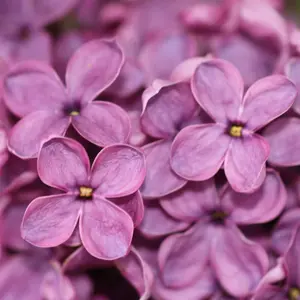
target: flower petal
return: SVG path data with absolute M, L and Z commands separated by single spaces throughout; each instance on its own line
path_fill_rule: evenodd
M 38 198 L 31 202 L 25 212 L 21 227 L 21 233 L 23 238 L 28 242 L 38 247 L 55 247 L 65 242 L 70 237 L 74 230 L 78 220 L 81 208 L 80 202 L 77 202 L 74 195 L 60 194 L 61 195 L 46 196 Z
M 270 146 L 270 155 L 268 160 L 271 164 L 279 166 L 296 166 L 300 164 L 300 136 L 299 138 L 300 120 L 297 118 L 282 118 L 275 121 L 264 130 L 263 135 L 269 144 Z
M 254 134 L 245 136 L 242 138 L 233 139 L 230 149 L 227 153 L 224 164 L 225 174 L 230 184 L 235 191 L 243 193 L 251 193 L 262 184 L 263 179 L 260 175 L 265 173 L 265 163 L 269 154 L 269 147 L 266 141 L 259 135 Z
M 162 208 L 157 201 L 145 201 L 144 206 L 145 204 L 145 208 L 144 217 L 142 222 L 138 228 L 143 235 L 148 238 L 154 238 L 163 236 L 186 229 L 190 224 L 190 223 L 182 221 L 175 219 L 166 213 Z
M 145 105 L 146 105 L 141 117 L 141 122 L 143 130 L 149 135 L 156 138 L 166 138 L 173 137 L 178 131 L 182 127 L 183 123 L 188 121 L 196 112 L 197 105 L 191 92 L 189 84 L 183 82 L 161 88 L 159 92 L 149 99 Z
M 180 220 L 188 222 L 193 222 L 198 220 L 205 215 L 205 212 L 215 208 L 219 204 L 217 191 L 213 180 L 208 180 L 201 182 L 188 182 L 183 188 L 178 191 L 171 194 L 160 199 L 160 203 L 164 210 L 173 217 Z
M 75 140 L 68 138 L 53 138 L 44 144 L 39 154 L 38 161 L 38 172 L 41 179 L 44 183 L 50 186 L 67 191 L 69 190 L 76 189 L 81 185 L 86 185 L 87 183 L 88 176 L 90 165 L 88 156 L 83 146 Z
M 214 59 L 201 63 L 195 72 L 191 82 L 192 91 L 198 103 L 215 121 L 224 123 L 226 124 L 228 120 L 235 121 L 238 114 L 238 111 L 242 101 L 243 92 L 244 88 L 244 84 L 240 74 L 234 66 L 224 60 Z
M 114 204 L 104 199 L 94 197 L 94 201 L 86 202 L 83 207 L 83 212 L 79 222 L 80 235 L 85 249 L 92 255 L 100 259 L 107 260 L 114 260 L 124 256 L 128 253 L 132 238 L 134 226 L 132 220 L 128 214 Z
M 148 264 L 143 259 L 135 248 L 131 246 L 131 249 L 128 255 L 120 259 L 115 262 L 117 267 L 121 273 L 137 290 L 142 300 L 146 300 L 150 297 L 152 285 L 154 280 L 154 275 L 152 270 Z
M 138 191 L 133 194 L 119 198 L 110 198 L 109 200 L 111 201 L 129 214 L 133 221 L 136 228 L 142 222 L 144 215 L 144 205 L 142 197 L 140 192 Z
M 144 183 L 141 188 L 141 191 L 144 198 L 157 198 L 168 194 L 179 189 L 185 185 L 186 181 L 178 176 L 171 168 L 170 161 L 171 141 L 160 140 L 149 144 L 143 147 L 144 153 L 146 160 L 147 168 L 147 172 Z
M 120 107 L 115 104 L 107 102 L 95 101 L 90 103 L 81 111 L 79 115 L 72 118 L 72 123 L 76 130 L 85 138 L 91 142 L 99 146 L 104 147 L 116 143 L 125 143 L 129 138 L 131 131 L 130 119 L 126 112 Z
M 188 180 L 200 181 L 208 179 L 214 176 L 220 168 L 223 163 L 224 159 L 230 143 L 230 137 L 224 134 L 224 128 L 214 124 L 208 124 L 206 125 L 197 125 L 189 126 L 180 131 L 173 142 L 171 152 L 171 165 L 173 170 L 180 176 Z
M 99 94 L 107 88 L 116 79 L 119 74 L 123 64 L 123 54 L 121 49 L 115 41 L 108 41 L 97 39 L 86 43 L 75 52 L 68 63 L 66 74 L 66 82 L 70 98 L 79 101 L 83 104 L 90 102 Z
M 57 109 L 61 108 L 63 104 L 67 101 L 67 97 L 64 86 L 55 72 L 51 67 L 44 63 L 36 61 L 24 61 L 26 62 L 21 62 L 12 67 L 4 79 L 4 97 L 5 103 L 14 114 L 21 117 L 38 110 L 50 110 L 54 112 Z
M 158 261 L 161 272 L 162 280 L 166 286 L 176 288 L 183 287 L 190 285 L 200 277 L 208 260 L 208 257 L 210 245 L 210 241 L 207 235 L 206 224 L 200 223 L 191 228 L 190 230 L 184 233 L 175 234 L 170 236 L 164 240 L 160 247 L 158 255 Z
M 299 93 L 300 89 L 300 59 L 296 57 L 294 57 L 289 60 L 285 68 L 285 73 L 288 78 L 294 83 L 298 91 L 298 94 L 295 101 L 293 105 L 293 109 L 299 114 L 300 114 L 300 97 Z
M 297 95 L 297 90 L 293 83 L 284 76 L 280 75 L 273 75 L 259 80 L 249 88 L 244 98 L 243 105 L 243 111 L 241 117 L 241 121 L 245 123 L 248 128 L 254 131 L 258 130 L 287 111 L 292 105 Z
M 45 110 L 43 111 L 36 111 L 27 115 L 16 124 L 11 131 L 8 142 L 8 146 L 11 152 L 22 159 L 26 159 L 33 158 L 37 157 L 39 151 L 43 143 L 44 142 L 54 136 L 60 136 L 64 135 L 69 125 L 69 118 L 52 112 Z
M 221 201 L 222 207 L 226 207 L 225 211 L 230 211 L 230 217 L 235 223 L 248 225 L 267 222 L 273 220 L 281 213 L 285 206 L 287 199 L 287 193 L 284 185 L 278 173 L 272 170 L 268 170 L 265 180 L 261 187 L 251 194 L 245 194 L 237 193 L 228 185 L 223 194 Z
M 144 155 L 137 149 L 131 146 L 125 145 L 114 145 L 102 149 L 96 158 L 92 166 L 91 185 L 96 189 L 94 193 L 108 197 L 120 197 L 132 194 L 138 190 L 144 180 L 146 172 L 146 165 Z
M 266 252 L 260 245 L 248 240 L 239 232 L 237 228 L 232 226 L 223 229 L 223 230 L 215 241 L 212 246 L 210 259 L 217 277 L 224 288 L 233 296 L 238 298 L 247 296 L 252 293 L 257 286 L 261 279 L 268 269 L 268 257 Z

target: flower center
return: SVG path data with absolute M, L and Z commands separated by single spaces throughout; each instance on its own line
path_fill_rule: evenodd
M 30 27 L 28 26 L 30 25 L 26 25 L 26 24 L 22 26 L 21 26 L 19 30 L 19 33 L 18 34 L 20 39 L 23 40 L 27 40 L 29 38 L 31 31 Z
M 228 215 L 227 214 L 226 212 L 220 210 L 216 210 L 212 212 L 211 211 L 210 218 L 211 216 L 211 221 L 214 223 L 219 224 L 223 224 Z
M 290 288 L 288 293 L 289 299 L 290 300 L 298 300 L 300 296 L 300 290 L 298 288 L 292 287 L 294 288 Z
M 79 194 L 80 198 L 85 199 L 91 199 L 93 195 L 93 189 L 89 187 L 83 186 L 82 185 L 79 189 Z
M 70 116 L 78 116 L 80 113 L 82 107 L 81 106 L 80 102 L 78 101 L 74 101 L 74 102 L 70 104 L 65 106 L 64 109 L 64 111 L 65 115 Z
M 239 125 L 232 125 L 229 130 L 229 132 L 230 136 L 235 137 L 241 137 L 242 135 L 243 126 Z

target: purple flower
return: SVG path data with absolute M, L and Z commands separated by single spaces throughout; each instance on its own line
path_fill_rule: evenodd
M 265 176 L 265 163 L 269 155 L 269 146 L 263 137 L 254 133 L 289 109 L 298 93 L 293 85 L 285 76 L 277 75 L 267 77 L 258 81 L 249 88 L 243 98 L 244 86 L 242 78 L 236 68 L 228 62 L 221 60 L 212 60 L 203 63 L 197 68 L 192 79 L 192 90 L 196 100 L 203 109 L 214 119 L 216 123 L 190 126 L 183 129 L 176 137 L 172 145 L 171 154 L 171 167 L 180 176 L 188 180 L 201 181 L 213 177 L 223 165 L 226 176 L 230 184 L 236 191 L 247 193 L 252 192 L 260 186 Z
M 159 197 L 165 195 L 182 187 L 187 182 L 172 171 L 169 160 L 171 145 L 174 138 L 181 128 L 182 128 L 197 114 L 197 105 L 191 91 L 188 83 L 177 83 L 162 87 L 152 93 L 152 86 L 144 92 L 144 108 L 141 117 L 141 126 L 143 131 L 150 136 L 159 140 L 144 146 L 143 149 L 146 157 L 147 165 L 147 175 L 141 190 L 144 197 L 151 198 Z M 156 80 L 153 87 L 156 88 Z
M 62 83 L 52 68 L 44 64 L 36 62 L 21 62 L 11 69 L 5 80 L 5 102 L 11 111 L 18 116 L 23 117 L 13 128 L 10 135 L 8 145 L 10 150 L 16 155 L 22 158 L 31 158 L 36 156 L 43 142 L 53 136 L 64 135 L 71 122 L 80 134 L 91 142 L 103 147 L 110 144 L 127 141 L 130 134 L 130 121 L 128 116 L 121 108 L 114 104 L 100 101 L 92 101 L 98 94 L 106 89 L 117 77 L 123 64 L 123 55 L 121 50 L 115 42 L 95 40 L 87 43 L 77 50 L 70 60 L 66 72 L 66 88 Z
M 229 185 L 224 188 L 220 200 L 218 196 L 212 181 L 208 181 L 200 183 L 188 183 L 183 189 L 165 197 L 159 202 L 169 215 L 176 219 L 192 223 L 197 222 L 184 232 L 172 235 L 165 239 L 160 248 L 158 256 L 158 262 L 164 284 L 169 287 L 178 288 L 190 285 L 199 280 L 206 265 L 210 263 L 218 280 L 228 293 L 236 297 L 243 297 L 252 293 L 267 270 L 268 266 L 268 256 L 262 246 L 245 238 L 235 225 L 259 224 L 270 221 L 280 214 L 286 204 L 286 193 L 285 188 L 278 174 L 270 169 L 262 187 L 252 194 L 240 194 L 231 189 Z M 163 227 L 164 223 L 159 224 Z
M 54 247 L 65 242 L 70 238 L 78 223 L 80 237 L 84 246 L 90 254 L 101 259 L 112 260 L 126 255 L 131 243 L 134 225 L 139 223 L 143 214 L 142 198 L 137 191 L 144 179 L 145 173 L 145 163 L 143 154 L 131 146 L 123 145 L 115 145 L 104 148 L 95 159 L 91 169 L 87 154 L 82 146 L 76 141 L 66 138 L 54 138 L 44 144 L 39 154 L 38 163 L 38 173 L 43 182 L 48 185 L 64 191 L 65 193 L 36 198 L 28 207 L 24 215 L 21 230 L 24 239 L 34 245 L 41 247 Z

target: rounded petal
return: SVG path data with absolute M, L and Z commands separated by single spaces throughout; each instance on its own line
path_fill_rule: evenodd
M 69 118 L 52 112 L 45 110 L 43 111 L 36 111 L 27 115 L 16 124 L 11 131 L 8 142 L 8 146 L 10 151 L 17 156 L 23 159 L 36 158 L 43 143 L 49 139 L 54 136 L 63 136 L 65 133 L 69 125 Z
M 99 94 L 107 88 L 118 76 L 122 67 L 124 59 L 123 54 L 121 49 L 115 41 L 109 41 L 98 39 L 86 43 L 75 52 L 68 63 L 66 74 L 66 82 L 70 98 L 74 100 L 78 100 L 83 104 L 91 101 Z
M 186 122 L 195 114 L 197 105 L 191 92 L 189 83 L 182 82 L 172 85 L 162 87 L 159 92 L 152 97 L 148 99 L 141 117 L 141 124 L 144 131 L 149 135 L 156 138 L 166 138 L 173 137 L 183 125 Z
M 164 210 L 173 217 L 180 220 L 189 222 L 193 222 L 198 220 L 205 215 L 205 212 L 218 206 L 219 200 L 216 188 L 213 180 L 208 180 L 201 182 L 188 182 L 183 188 L 178 191 L 171 194 L 160 199 L 160 203 Z
M 265 163 L 269 155 L 269 148 L 268 144 L 261 136 L 254 134 L 246 136 L 242 138 L 232 139 L 231 147 L 227 153 L 224 164 L 225 174 L 232 188 L 236 191 L 242 193 L 250 193 L 257 189 L 263 182 L 261 175 L 265 173 Z
M 279 221 L 276 225 L 273 231 L 271 239 L 272 250 L 278 254 L 279 256 L 283 255 L 286 251 L 291 241 L 293 231 L 298 224 L 300 224 L 300 208 L 295 208 L 297 209 L 292 209 L 284 213 L 281 217 Z
M 297 118 L 282 118 L 275 121 L 264 130 L 263 135 L 269 144 L 270 146 L 270 155 L 267 161 L 273 165 L 286 167 L 289 166 L 295 166 L 300 165 L 300 138 L 299 134 L 300 126 L 300 120 Z
M 77 202 L 74 195 L 60 194 L 61 195 L 46 196 L 38 198 L 31 202 L 25 212 L 21 227 L 21 233 L 23 238 L 28 242 L 38 247 L 55 247 L 65 242 L 70 237 L 74 230 L 78 220 L 81 209 L 81 204 Z
M 134 194 L 118 198 L 110 198 L 109 200 L 111 201 L 118 206 L 128 213 L 132 219 L 135 226 L 136 228 L 142 222 L 144 215 L 144 205 L 142 197 L 140 192 L 138 191 L 134 193 Z
M 264 249 L 260 245 L 248 240 L 234 227 L 226 227 L 214 242 L 212 246 L 210 259 L 217 277 L 224 288 L 233 296 L 240 298 L 250 295 L 254 291 L 261 279 L 268 269 L 268 256 Z
M 267 174 L 263 183 L 259 189 L 250 194 L 237 193 L 228 185 L 223 194 L 221 200 L 222 207 L 225 207 L 225 211 L 230 211 L 230 217 L 235 223 L 248 225 L 268 222 L 276 218 L 282 211 L 285 207 L 287 199 L 287 193 L 284 184 L 276 171 L 272 170 L 268 170 Z
M 284 76 L 280 75 L 273 75 L 259 80 L 249 88 L 244 98 L 243 105 L 243 111 L 240 118 L 246 125 L 246 127 L 254 131 L 258 130 L 287 111 L 292 105 L 297 95 L 297 90 L 294 84 Z
M 53 187 L 67 191 L 76 189 L 81 185 L 86 185 L 87 183 L 90 165 L 88 156 L 83 146 L 75 140 L 68 138 L 53 138 L 44 144 L 39 154 L 37 166 L 39 175 L 42 181 L 46 184 Z
M 148 238 L 155 238 L 163 236 L 186 229 L 190 224 L 190 223 L 182 221 L 175 219 L 166 213 L 161 207 L 158 202 L 150 201 L 152 202 L 146 201 L 144 205 L 145 205 L 145 209 L 144 216 L 142 222 L 138 228 L 143 235 Z
M 107 260 L 114 260 L 123 257 L 128 253 L 132 239 L 134 227 L 132 220 L 128 214 L 114 204 L 104 199 L 98 198 L 84 204 L 82 216 L 81 215 L 79 226 L 81 239 L 84 247 L 90 254 L 100 259 Z
M 91 185 L 97 190 L 93 193 L 107 197 L 120 197 L 132 194 L 137 191 L 143 182 L 146 174 L 146 165 L 143 153 L 131 146 L 127 145 L 114 145 L 102 149 L 96 158 L 92 166 Z
M 44 63 L 36 61 L 25 61 L 17 64 L 10 69 L 4 80 L 4 98 L 6 106 L 15 114 L 21 117 L 38 110 L 50 110 L 53 112 L 57 109 L 61 108 L 62 106 L 67 100 L 65 89 L 58 76 L 51 67 Z
M 79 115 L 72 118 L 72 123 L 76 130 L 85 138 L 91 142 L 99 146 L 104 147 L 116 143 L 124 143 L 128 141 L 131 131 L 131 126 L 129 117 L 125 111 L 120 107 L 113 103 L 98 101 L 90 103 L 81 111 Z
M 179 189 L 186 184 L 186 180 L 181 178 L 171 169 L 170 160 L 171 145 L 171 141 L 160 140 L 149 144 L 143 147 L 144 154 L 146 159 L 147 169 L 147 173 L 143 184 L 141 188 L 141 191 L 144 198 L 157 198 L 168 194 Z
M 295 101 L 293 105 L 293 109 L 299 114 L 300 114 L 300 97 L 299 93 L 300 89 L 300 59 L 296 57 L 294 57 L 289 60 L 285 68 L 285 73 L 288 78 L 294 83 L 298 91 L 298 94 Z
M 197 68 L 191 81 L 191 85 L 193 93 L 198 103 L 215 121 L 227 124 L 227 120 L 235 121 L 237 117 L 239 108 L 241 104 L 244 88 L 244 84 L 240 74 L 234 66 L 224 60 L 214 59 L 201 63 Z
M 197 125 L 189 126 L 180 131 L 173 142 L 171 150 L 171 165 L 173 170 L 180 176 L 188 180 L 200 181 L 208 179 L 215 175 L 222 165 L 231 140 L 230 137 L 224 134 L 225 129 L 215 124 L 208 124 L 206 125 Z
M 166 286 L 175 288 L 184 287 L 190 285 L 200 277 L 206 264 L 207 264 L 210 245 L 210 240 L 206 234 L 207 232 L 205 226 L 207 225 L 205 224 L 198 224 L 186 232 L 173 235 L 164 240 L 160 247 L 158 255 L 158 261 L 162 279 Z
M 145 300 L 149 298 L 151 294 L 151 290 L 154 279 L 154 275 L 152 270 L 148 264 L 143 259 L 135 248 L 131 246 L 131 249 L 128 255 L 116 261 L 116 266 L 123 275 L 137 290 L 141 298 L 141 300 Z

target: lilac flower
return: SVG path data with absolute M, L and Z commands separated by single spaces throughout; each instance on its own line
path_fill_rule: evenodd
M 210 263 L 219 282 L 230 295 L 237 297 L 244 297 L 251 294 L 268 268 L 268 257 L 262 246 L 246 239 L 235 225 L 242 225 L 263 223 L 274 219 L 282 210 L 286 202 L 286 192 L 283 184 L 278 174 L 270 170 L 262 187 L 251 195 L 235 193 L 227 184 L 223 192 L 220 200 L 212 181 L 208 181 L 200 183 L 188 183 L 183 189 L 165 197 L 160 201 L 163 208 L 174 218 L 192 223 L 196 222 L 192 227 L 183 233 L 174 234 L 165 239 L 160 248 L 158 256 L 158 262 L 164 284 L 169 287 L 178 288 L 191 285 L 199 279 L 206 265 Z M 164 226 L 163 222 L 160 226 Z
M 147 175 L 141 190 L 144 197 L 153 198 L 165 195 L 182 187 L 187 182 L 172 171 L 169 160 L 170 152 L 172 141 L 180 129 L 184 127 L 196 114 L 197 110 L 197 106 L 194 98 L 192 94 L 188 83 L 178 83 L 161 87 L 158 91 L 148 95 L 151 87 L 144 92 L 144 108 L 141 117 L 141 126 L 143 131 L 150 136 L 159 140 L 143 147 L 147 163 Z
M 214 119 L 216 123 L 190 126 L 183 129 L 176 137 L 172 145 L 171 154 L 171 165 L 173 170 L 184 179 L 200 181 L 210 178 L 216 174 L 223 164 L 226 176 L 230 184 L 236 191 L 247 193 L 252 192 L 260 186 L 265 176 L 265 163 L 269 155 L 269 146 L 263 137 L 255 133 L 259 129 L 288 110 L 297 95 L 294 85 L 284 76 L 278 75 L 267 77 L 258 81 L 249 88 L 243 98 L 244 87 L 242 78 L 236 68 L 228 62 L 221 60 L 212 60 L 203 63 L 197 68 L 192 80 L 192 90 L 196 100 L 203 109 Z
M 42 30 L 43 26 L 47 25 L 63 16 L 75 6 L 77 0 L 67 0 L 62 2 L 55 0 L 41 0 L 37 1 L 19 0 L 2 0 L 0 6 L 0 37 L 2 52 L 6 55 L 8 60 L 37 59 L 50 62 L 51 56 L 51 38 L 48 33 Z
M 131 243 L 134 225 L 140 222 L 143 212 L 142 199 L 137 191 L 144 179 L 145 173 L 145 164 L 143 155 L 133 147 L 124 145 L 115 145 L 104 148 L 96 158 L 91 169 L 87 154 L 84 149 L 79 143 L 67 138 L 54 138 L 45 143 L 39 154 L 38 163 L 38 173 L 43 182 L 65 192 L 61 194 L 36 198 L 28 207 L 24 215 L 23 222 L 21 228 L 23 238 L 30 243 L 39 247 L 54 247 L 65 242 L 70 238 L 78 223 L 80 237 L 84 246 L 90 254 L 101 259 L 112 260 L 126 255 Z
M 114 104 L 106 102 L 92 101 L 97 95 L 108 87 L 119 74 L 123 61 L 123 55 L 121 50 L 115 42 L 96 40 L 87 43 L 76 51 L 69 62 L 66 73 L 66 89 L 52 68 L 44 64 L 36 62 L 21 62 L 11 69 L 5 80 L 5 102 L 11 111 L 17 115 L 23 117 L 14 127 L 11 132 L 8 144 L 10 150 L 16 155 L 22 158 L 29 158 L 36 157 L 42 143 L 52 136 L 64 135 L 70 124 L 84 137 L 90 141 L 102 147 L 114 143 L 127 141 L 130 133 L 130 121 L 128 116 L 121 108 Z

